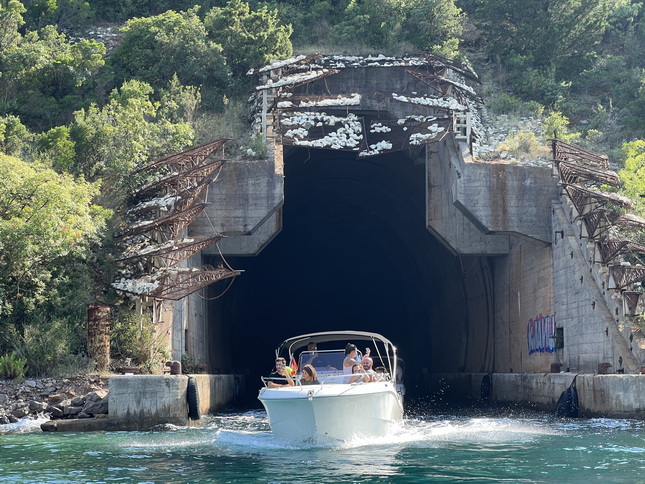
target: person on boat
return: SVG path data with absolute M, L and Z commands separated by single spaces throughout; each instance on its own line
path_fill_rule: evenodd
M 380 366 L 375 368 L 375 373 L 376 381 L 383 381 L 387 379 L 388 378 L 386 369 L 384 366 Z
M 369 375 L 365 371 L 363 367 L 360 363 L 356 363 L 352 368 L 352 372 L 353 376 L 348 380 L 348 383 L 363 382 L 367 382 L 371 381 Z
M 309 342 L 307 346 L 307 351 L 312 353 L 306 355 L 303 359 L 303 366 L 308 364 L 313 365 L 314 361 L 315 360 L 320 357 L 319 353 L 316 352 L 317 348 L 317 344 L 314 342 Z
M 302 372 L 302 376 L 300 381 L 301 385 L 305 385 L 318 384 L 320 383 L 317 378 L 317 373 L 314 367 L 310 363 L 303 366 Z
M 372 369 L 373 365 L 373 361 L 370 356 L 370 348 L 366 348 L 365 353 L 361 360 L 361 363 L 366 373 L 369 375 L 370 379 L 369 381 L 378 381 L 376 372 Z
M 275 361 L 275 370 L 271 373 L 266 381 L 267 388 L 277 388 L 289 386 L 294 386 L 294 382 L 291 378 L 291 371 L 286 365 L 286 361 L 283 357 L 278 357 Z
M 354 344 L 348 343 L 345 349 L 345 357 L 343 363 L 343 370 L 344 374 L 352 374 L 352 369 L 354 365 L 360 363 L 360 360 L 357 359 L 357 352 L 358 352 L 357 348 Z

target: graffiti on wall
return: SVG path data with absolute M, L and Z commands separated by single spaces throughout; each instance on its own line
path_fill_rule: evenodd
M 529 355 L 536 353 L 555 353 L 555 340 L 554 336 L 555 328 L 555 315 L 545 315 L 540 314 L 534 318 L 529 319 L 527 327 L 527 336 Z

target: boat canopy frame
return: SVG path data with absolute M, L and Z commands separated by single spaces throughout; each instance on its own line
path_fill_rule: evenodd
M 344 330 L 340 331 L 331 331 L 310 333 L 292 337 L 285 340 L 276 348 L 276 358 L 280 357 L 285 351 L 288 356 L 287 361 L 291 361 L 295 356 L 295 353 L 302 348 L 306 348 L 309 343 L 313 342 L 317 344 L 344 340 L 348 342 L 355 341 L 369 341 L 373 343 L 377 354 L 383 365 L 387 365 L 387 369 L 389 373 L 393 378 L 396 374 L 397 365 L 396 346 L 387 338 L 378 333 L 350 330 Z M 386 355 L 381 355 L 378 343 L 379 342 Z

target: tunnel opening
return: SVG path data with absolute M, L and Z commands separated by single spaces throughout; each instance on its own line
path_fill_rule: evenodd
M 220 287 L 210 289 L 208 308 L 210 371 L 246 374 L 245 403 L 254 402 L 261 384 L 260 377 L 271 372 L 275 347 L 286 338 L 299 334 L 319 331 L 353 329 L 381 333 L 395 343 L 406 367 L 405 383 L 410 397 L 423 397 L 429 393 L 427 378 L 430 373 L 485 370 L 488 350 L 473 351 L 472 303 L 486 293 L 487 262 L 485 258 L 460 257 L 450 252 L 426 227 L 426 183 L 424 159 L 401 152 L 362 159 L 330 151 L 287 148 L 284 156 L 285 184 L 281 231 L 257 256 L 228 258 L 230 266 L 245 271 L 222 295 Z

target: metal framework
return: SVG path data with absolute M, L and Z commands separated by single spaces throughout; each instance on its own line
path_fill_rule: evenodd
M 175 171 L 153 180 L 138 188 L 132 195 L 136 197 L 143 197 L 147 194 L 153 193 L 165 188 L 169 190 L 179 191 L 191 188 L 199 183 L 203 179 L 222 167 L 226 160 L 219 160 L 198 166 L 193 169 L 183 173 Z
M 628 240 L 615 238 L 606 238 L 597 242 L 602 261 L 602 262 L 606 264 L 610 262 L 619 255 L 623 255 L 631 253 L 637 253 L 645 256 L 645 246 Z
M 137 224 L 132 225 L 119 234 L 120 238 L 130 237 L 147 233 L 155 230 L 163 235 L 163 240 L 166 241 L 179 235 L 204 209 L 208 204 L 202 203 L 193 206 L 185 210 L 171 214 L 167 216 L 156 219 L 142 221 Z
M 130 246 L 118 260 L 121 261 L 143 258 L 149 258 L 156 257 L 161 263 L 161 267 L 169 267 L 173 266 L 222 239 L 222 235 L 218 233 L 210 236 L 197 236 L 189 238 L 175 239 L 158 244 L 154 243 L 142 243 Z
M 206 286 L 224 279 L 238 276 L 242 272 L 225 268 L 214 268 L 207 265 L 202 268 L 167 268 L 159 270 L 154 274 L 137 279 L 119 281 L 113 284 L 120 291 L 140 296 L 146 296 L 160 299 L 179 300 L 193 293 Z
M 641 265 L 636 265 L 632 266 L 626 265 L 610 265 L 609 270 L 616 286 L 614 289 L 620 290 L 633 283 L 645 281 L 645 266 Z
M 553 160 L 557 163 L 564 161 L 570 161 L 586 163 L 586 164 L 593 165 L 605 170 L 609 167 L 607 156 L 591 152 L 572 144 L 556 139 L 551 139 Z
M 584 187 L 565 183 L 563 187 L 580 215 L 585 214 L 585 208 L 592 205 L 595 207 L 601 207 L 609 205 L 615 205 L 622 208 L 632 209 L 632 203 L 628 198 L 615 193 L 605 192 Z
M 594 167 L 582 165 L 571 161 L 560 161 L 558 166 L 562 183 L 569 184 L 587 183 L 589 182 L 608 185 L 616 187 L 620 187 L 621 183 L 619 176 L 616 172 L 609 170 L 601 170 Z
M 168 165 L 174 172 L 183 172 L 188 171 L 202 164 L 204 160 L 212 155 L 217 150 L 221 148 L 230 139 L 226 138 L 213 141 L 190 149 L 180 153 L 164 156 L 141 168 L 139 172 Z

